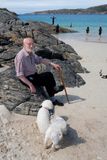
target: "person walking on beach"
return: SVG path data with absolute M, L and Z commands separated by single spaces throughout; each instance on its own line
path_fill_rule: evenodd
M 88 37 L 90 30 L 89 25 L 86 29 L 86 39 L 87 41 Z
M 86 29 L 86 34 L 88 35 L 90 31 L 89 25 Z
M 64 86 L 62 85 L 56 86 L 56 83 L 52 73 L 51 72 L 47 72 L 39 74 L 36 72 L 36 68 L 35 65 L 38 64 L 42 63 L 46 65 L 50 65 L 51 66 L 59 72 L 61 69 L 60 65 L 58 64 L 52 63 L 50 60 L 42 58 L 43 57 L 37 56 L 37 55 L 33 53 L 34 44 L 33 39 L 28 37 L 23 40 L 23 47 L 21 51 L 16 55 L 15 60 L 15 65 L 16 75 L 19 79 L 24 85 L 28 86 L 29 90 L 30 88 L 31 93 L 36 93 L 36 86 L 45 86 L 46 89 L 51 101 L 52 101 L 54 105 L 64 106 L 63 105 L 63 103 L 57 100 L 54 95 L 59 92 L 63 90 L 64 88 Z
M 99 30 L 99 40 L 101 38 L 102 32 L 102 27 L 100 25 Z

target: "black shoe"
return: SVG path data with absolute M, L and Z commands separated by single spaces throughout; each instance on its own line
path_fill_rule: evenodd
M 53 105 L 63 106 L 65 105 L 61 102 L 57 100 L 56 99 L 53 103 L 52 101 Z
M 54 89 L 54 93 L 56 93 L 60 92 L 64 90 L 64 86 L 62 85 L 58 85 L 60 86 L 55 86 Z

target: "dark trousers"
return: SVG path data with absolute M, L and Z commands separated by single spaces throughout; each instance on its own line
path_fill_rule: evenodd
M 50 97 L 54 96 L 54 92 L 55 94 L 54 89 L 54 88 L 56 85 L 56 83 L 52 73 L 50 72 L 43 72 L 45 73 L 38 74 L 36 73 L 32 75 L 27 76 L 26 78 L 36 87 L 37 86 L 45 86 L 46 90 L 47 90 L 48 94 Z

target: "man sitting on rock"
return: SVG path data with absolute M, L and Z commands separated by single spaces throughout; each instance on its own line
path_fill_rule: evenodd
M 16 74 L 20 81 L 26 85 L 27 86 L 28 86 L 31 92 L 32 93 L 36 93 L 36 86 L 45 86 L 46 89 L 50 98 L 50 99 L 53 103 L 55 105 L 63 106 L 63 103 L 58 101 L 59 100 L 55 99 L 54 94 L 59 92 L 63 90 L 64 89 L 63 85 L 57 86 L 56 87 L 56 83 L 52 73 L 50 72 L 46 72 L 39 74 L 36 71 L 36 69 L 35 64 L 39 64 L 42 63 L 46 65 L 50 65 L 58 71 L 62 70 L 61 69 L 60 65 L 53 63 L 47 59 L 45 59 L 33 53 L 33 51 L 32 51 L 34 47 L 33 44 L 33 39 L 28 37 L 23 40 L 23 49 L 16 55 L 15 60 L 15 64 Z

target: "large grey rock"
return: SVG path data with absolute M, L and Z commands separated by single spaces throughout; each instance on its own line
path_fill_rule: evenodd
M 14 111 L 18 113 L 25 114 L 29 114 L 29 111 L 30 113 L 33 107 L 33 111 L 36 105 L 36 110 L 38 110 L 39 107 L 41 102 L 45 99 L 45 97 L 42 93 L 41 89 L 39 87 L 37 90 L 37 94 L 32 95 L 29 91 L 28 88 L 21 84 L 17 78 L 16 79 L 15 74 L 14 67 L 12 67 L 1 73 L 0 74 L 0 102 L 1 104 L 5 104 L 8 109 L 12 111 Z M 36 112 L 32 112 L 32 114 L 36 113 L 37 111 Z
M 5 7 L 5 10 L 4 8 L 0 8 L 0 22 L 4 23 L 9 21 L 10 20 L 14 19 L 18 19 L 17 16 L 17 14 L 13 12 L 8 11 Z

